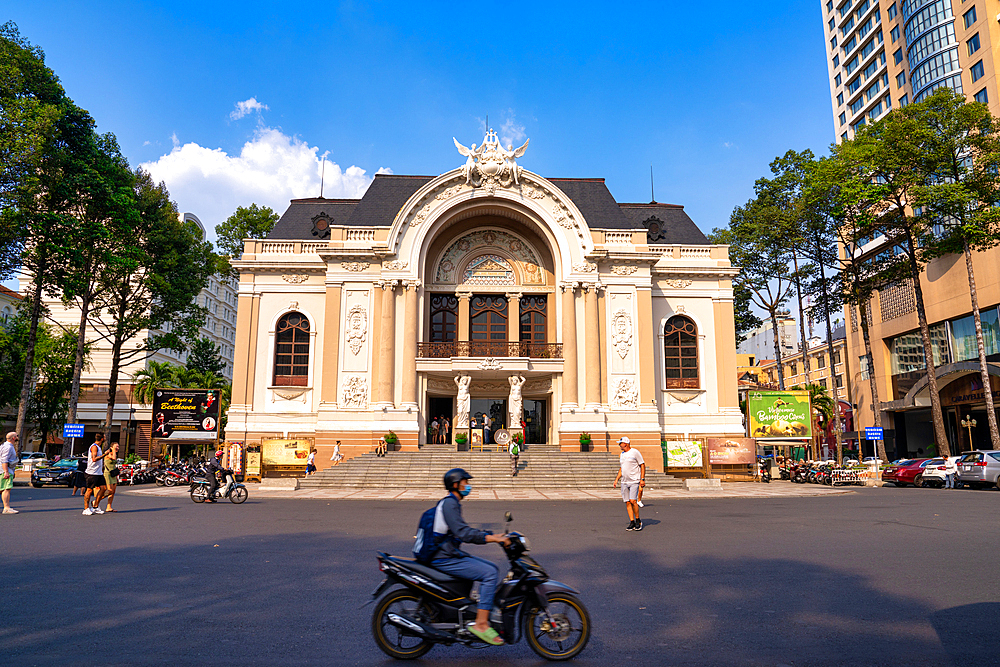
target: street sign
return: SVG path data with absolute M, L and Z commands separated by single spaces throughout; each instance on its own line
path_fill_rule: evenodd
M 882 427 L 866 427 L 865 430 L 866 440 L 884 440 L 884 432 Z
M 85 424 L 73 424 L 67 423 L 64 424 L 62 436 L 64 438 L 80 438 L 84 437 Z

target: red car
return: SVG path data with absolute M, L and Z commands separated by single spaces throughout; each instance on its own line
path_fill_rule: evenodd
M 919 459 L 904 459 L 890 465 L 883 471 L 882 478 L 882 482 L 890 482 L 897 486 L 905 486 L 909 484 L 916 486 L 922 486 L 922 476 L 923 468 L 933 459 L 927 458 Z M 916 479 L 920 477 L 919 481 Z

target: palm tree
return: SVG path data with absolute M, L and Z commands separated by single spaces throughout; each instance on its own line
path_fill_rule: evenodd
M 810 403 L 814 412 L 823 417 L 823 424 L 829 424 L 833 419 L 837 409 L 837 404 L 832 398 L 825 387 L 815 384 L 810 384 L 803 387 L 803 389 L 808 391 L 810 396 Z M 820 434 L 814 434 L 817 438 Z
M 133 375 L 134 389 L 134 395 L 142 404 L 152 404 L 155 389 L 163 387 L 178 387 L 178 371 L 185 370 L 168 362 L 149 361 L 148 368 L 140 370 Z

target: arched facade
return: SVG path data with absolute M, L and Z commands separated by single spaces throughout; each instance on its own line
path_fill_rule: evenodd
M 468 388 L 473 419 L 491 418 L 493 428 L 525 428 L 530 443 L 543 442 L 578 451 L 580 434 L 586 432 L 601 446 L 627 434 L 654 468 L 660 468 L 660 439 L 739 435 L 743 432 L 736 391 L 731 279 L 734 274 L 724 246 L 710 246 L 678 206 L 617 203 L 600 179 L 549 180 L 515 166 L 517 180 L 474 179 L 462 168 L 434 177 L 378 176 L 362 200 L 295 200 L 267 239 L 247 241 L 243 258 L 235 264 L 241 273 L 236 371 L 228 430 L 231 437 L 249 440 L 269 436 L 312 435 L 321 451 L 340 439 L 346 455 L 365 452 L 380 435 L 394 430 L 403 449 L 417 449 L 428 442 L 428 424 L 438 416 L 455 417 L 460 377 Z M 310 313 L 310 369 L 307 383 L 280 387 L 274 380 L 275 325 L 288 312 Z M 664 323 L 680 313 L 697 331 L 697 382 L 681 386 L 666 379 Z M 684 242 L 670 243 L 662 228 L 672 215 L 684 229 Z M 511 378 L 521 378 L 522 413 L 512 416 Z M 311 231 L 317 215 L 328 221 L 329 238 L 319 241 Z M 649 219 L 657 220 L 656 234 L 650 237 Z

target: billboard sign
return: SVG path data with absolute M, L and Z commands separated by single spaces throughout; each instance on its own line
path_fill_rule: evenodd
M 312 439 L 298 438 L 300 439 L 265 439 L 261 441 L 261 460 L 264 465 L 271 466 L 306 465 L 309 453 L 313 445 Z
M 812 416 L 809 392 L 804 390 L 789 390 L 787 391 L 751 391 L 748 396 L 748 413 L 751 437 L 770 440 L 803 440 L 812 438 Z
M 707 441 L 710 464 L 744 464 L 753 463 L 756 459 L 756 441 L 751 438 L 709 438 Z
M 84 437 L 85 425 L 83 424 L 75 424 L 68 423 L 64 424 L 62 438 L 80 438 Z
M 702 449 L 700 443 L 696 441 L 669 441 L 665 443 L 664 449 L 666 464 L 669 467 L 703 467 L 703 462 Z
M 213 441 L 218 440 L 221 411 L 221 391 L 217 389 L 184 389 L 164 388 L 154 390 L 152 417 L 152 438 L 157 439 Z

